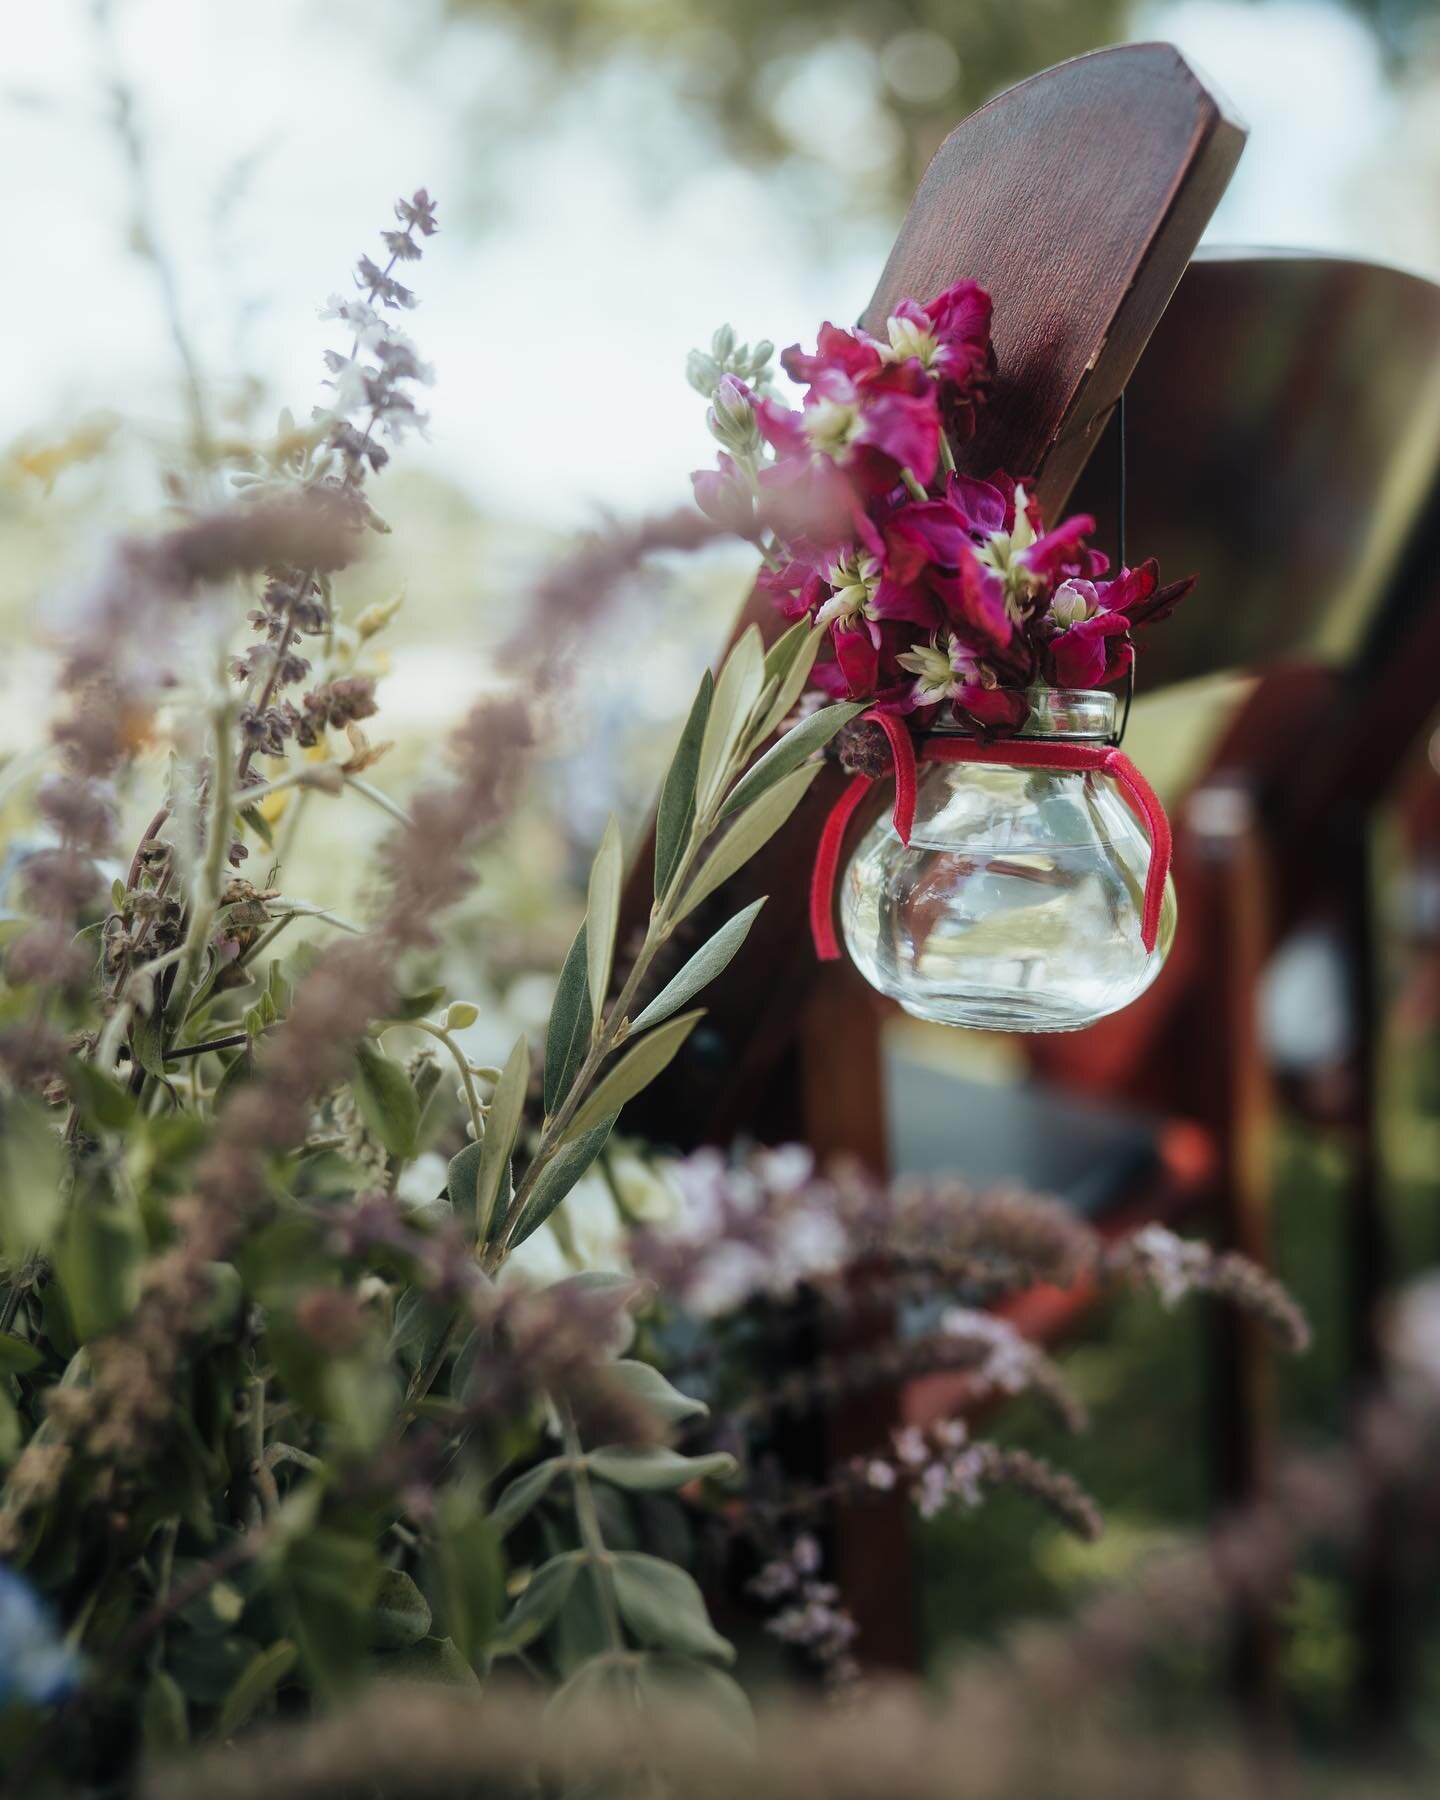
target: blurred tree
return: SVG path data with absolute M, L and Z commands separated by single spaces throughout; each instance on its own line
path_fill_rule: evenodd
M 825 172 L 844 177 L 845 211 L 887 213 L 904 204 L 938 143 L 957 120 L 999 90 L 1049 65 L 1130 36 L 1132 0 L 727 0 L 722 8 L 708 0 L 445 0 L 450 17 L 489 22 L 513 33 L 536 61 L 539 78 L 524 96 L 527 111 L 618 69 L 644 72 L 655 95 L 655 77 L 693 125 L 714 130 L 733 157 L 752 165 L 790 164 L 814 178 L 823 199 Z M 1396 70 L 1435 20 L 1434 0 L 1348 0 L 1367 22 Z

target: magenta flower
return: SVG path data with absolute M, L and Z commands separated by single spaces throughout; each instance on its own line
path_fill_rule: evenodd
M 908 299 L 900 301 L 887 321 L 888 354 L 897 361 L 915 359 L 938 384 L 940 407 L 952 438 L 961 442 L 973 435 L 977 408 L 983 401 L 996 365 L 990 335 L 992 305 L 989 294 L 974 281 L 962 281 L 924 305 Z
M 755 403 L 760 430 L 782 458 L 823 458 L 845 471 L 863 496 L 881 495 L 897 485 L 903 469 L 923 486 L 933 479 L 939 460 L 940 422 L 936 389 L 917 360 L 891 361 L 874 342 L 826 323 L 821 329 L 816 353 L 809 356 L 793 345 L 780 358 L 788 375 L 808 389 L 799 413 L 762 399 Z
M 1041 625 L 1047 634 L 1042 658 L 1048 680 L 1060 687 L 1095 688 L 1123 676 L 1133 661 L 1132 630 L 1168 616 L 1194 585 L 1193 577 L 1159 588 L 1157 564 L 1151 559 L 1135 568 L 1122 570 L 1117 578 L 1100 584 L 1081 578 L 1067 579 L 1056 591 Z
M 723 450 L 717 455 L 718 469 L 692 471 L 691 480 L 696 504 L 704 514 L 724 529 L 746 538 L 754 537 L 756 529 L 754 495 L 751 482 L 729 454 Z

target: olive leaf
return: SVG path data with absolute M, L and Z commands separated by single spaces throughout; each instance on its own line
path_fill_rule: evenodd
M 758 627 L 752 625 L 742 634 L 731 651 L 716 684 L 701 747 L 696 783 L 696 809 L 704 809 L 721 781 L 748 722 L 749 716 L 764 683 L 764 650 Z
M 562 1103 L 582 1062 L 591 1032 L 592 1014 L 588 983 L 587 929 L 583 921 L 563 965 L 551 1011 L 546 1038 L 544 1085 L 544 1102 L 547 1115 L 553 1114 Z
M 665 1446 L 637 1449 L 620 1446 L 608 1446 L 588 1453 L 587 1461 L 592 1473 L 617 1486 L 636 1491 L 671 1491 L 711 1477 L 732 1477 L 739 1467 L 734 1457 L 724 1452 L 715 1452 L 693 1457 L 683 1455 Z
M 648 1085 L 671 1061 L 702 1015 L 698 1009 L 670 1019 L 640 1039 L 615 1063 L 575 1114 L 567 1135 L 571 1137 L 585 1133 L 607 1117 L 613 1117 L 631 1099 Z
M 613 815 L 608 821 L 590 871 L 586 921 L 586 947 L 588 987 L 593 1019 L 599 1022 L 609 986 L 620 904 L 623 874 L 623 849 L 618 825 Z
M 698 873 L 675 917 L 684 917 L 741 868 L 784 825 L 820 771 L 819 763 L 804 765 L 790 773 L 739 815 Z
M 778 727 L 796 704 L 827 635 L 828 627 L 811 625 L 808 619 L 801 619 L 772 646 L 766 660 L 766 674 L 778 676 L 778 686 L 774 697 L 755 736 L 757 742 L 762 741 Z
M 654 888 L 657 899 L 664 894 L 685 847 L 694 815 L 696 783 L 701 746 L 711 706 L 715 682 L 709 670 L 705 671 L 661 790 L 656 817 L 654 863 Z
M 438 1618 L 433 1630 L 448 1637 L 466 1662 L 475 1666 L 487 1654 L 504 1606 L 504 1563 L 500 1536 L 493 1523 L 481 1510 L 478 1491 L 466 1480 L 442 1494 L 432 1530 L 431 1568 L 433 1572 L 431 1590 Z
M 712 1627 L 699 1587 L 687 1573 L 675 1565 L 641 1552 L 619 1552 L 614 1555 L 611 1564 L 617 1603 L 626 1624 L 642 1643 L 706 1659 L 732 1663 L 735 1655 L 733 1647 Z
M 511 1158 L 521 1125 L 530 1072 L 530 1054 L 526 1037 L 522 1034 L 514 1046 L 495 1087 L 488 1111 L 478 1162 L 475 1196 L 476 1241 L 486 1242 L 502 1189 L 506 1184 Z
M 668 1426 L 709 1415 L 709 1408 L 704 1402 L 686 1395 L 674 1387 L 659 1370 L 647 1363 L 629 1359 L 619 1359 L 611 1365 L 609 1373 L 633 1398 L 638 1400 Z
M 642 1011 L 633 1023 L 632 1031 L 641 1031 L 659 1023 L 677 1011 L 720 974 L 740 949 L 766 897 L 762 897 L 737 913 L 694 953 L 664 988 Z
M 282 1638 L 273 1643 L 250 1660 L 225 1697 L 215 1728 L 216 1735 L 222 1739 L 232 1736 L 274 1691 L 295 1666 L 298 1654 L 295 1642 Z
M 543 1223 L 589 1169 L 602 1149 L 616 1120 L 613 1114 L 577 1137 L 569 1136 L 538 1178 L 508 1240 L 512 1248 L 525 1240 Z
M 523 1648 L 548 1627 L 563 1606 L 585 1557 L 584 1552 L 576 1550 L 563 1553 L 551 1559 L 536 1570 L 520 1597 L 503 1621 L 491 1647 L 495 1655 L 512 1654 Z
M 524 1518 L 546 1493 L 562 1470 L 563 1465 L 560 1459 L 552 1457 L 508 1483 L 488 1515 L 494 1528 L 502 1537 Z
M 845 702 L 823 708 L 802 721 L 770 748 L 745 774 L 726 798 L 720 816 L 724 818 L 752 803 L 829 742 L 844 725 L 866 708 L 867 702 Z
M 415 1153 L 420 1113 L 419 1102 L 409 1078 L 401 1067 L 364 1042 L 357 1047 L 356 1101 L 365 1123 L 388 1152 L 399 1160 L 405 1160 Z

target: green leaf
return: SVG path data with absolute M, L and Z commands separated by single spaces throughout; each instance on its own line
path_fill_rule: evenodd
M 665 987 L 643 1010 L 635 1020 L 631 1029 L 637 1032 L 657 1024 L 677 1011 L 721 973 L 740 949 L 766 897 L 761 897 L 731 918 L 720 930 L 695 952 Z
M 593 1015 L 590 1002 L 588 984 L 587 927 L 582 922 L 562 968 L 549 1020 L 545 1056 L 544 1102 L 547 1115 L 553 1114 L 563 1102 L 583 1060 L 589 1042 Z
M 518 1477 L 507 1485 L 490 1512 L 490 1520 L 498 1534 L 505 1535 L 526 1516 L 545 1494 L 561 1472 L 564 1463 L 557 1457 L 545 1461 Z
M 724 1671 L 690 1659 L 649 1653 L 641 1658 L 635 1673 L 643 1703 L 666 1720 L 673 1720 L 678 1706 L 702 1710 L 747 1746 L 755 1740 L 755 1719 L 748 1699 L 739 1684 Z
M 714 680 L 709 670 L 705 671 L 662 787 L 656 816 L 654 886 L 657 899 L 665 892 L 686 845 L 695 809 L 695 794 L 700 752 L 714 692 Z
M 31 1254 L 48 1250 L 60 1219 L 63 1201 L 64 1154 L 59 1134 L 39 1105 L 18 1095 L 0 1098 L 0 1245 L 8 1262 L 19 1265 Z
M 432 1011 L 445 996 L 445 988 L 441 984 L 420 991 L 399 997 L 387 1015 L 391 1019 L 398 1022 L 404 1022 L 424 1017 Z
M 77 1056 L 66 1058 L 66 1076 L 74 1101 L 83 1121 L 93 1128 L 103 1130 L 124 1130 L 136 1114 L 136 1103 L 126 1087 Z
M 431 1554 L 433 1577 L 431 1589 L 439 1618 L 437 1628 L 454 1641 L 459 1652 L 473 1667 L 487 1655 L 505 1603 L 505 1575 L 500 1533 L 484 1513 L 477 1489 L 468 1480 L 443 1492 L 438 1509 Z
M 377 1665 L 376 1672 L 384 1677 L 397 1680 L 449 1686 L 478 1687 L 478 1676 L 451 1638 L 432 1636 L 382 1659 Z
M 769 749 L 745 774 L 726 798 L 720 816 L 724 818 L 748 806 L 827 744 L 843 726 L 866 708 L 867 702 L 846 702 L 822 708 L 802 721 Z
M 225 1698 L 215 1727 L 216 1735 L 223 1739 L 232 1736 L 271 1695 L 296 1664 L 298 1653 L 295 1643 L 283 1638 L 273 1643 L 252 1659 Z
M 252 1078 L 254 1067 L 253 1056 L 249 1048 L 239 1049 L 227 1063 L 215 1091 L 212 1103 L 217 1112 L 234 1089 Z
M 717 682 L 701 746 L 696 782 L 696 808 L 702 812 L 716 791 L 745 730 L 752 709 L 764 683 L 764 649 L 758 626 L 750 625 L 733 646 Z
M 475 1223 L 478 1243 L 487 1243 L 492 1221 L 497 1213 L 496 1203 L 503 1189 L 507 1190 L 511 1158 L 521 1125 L 530 1073 L 529 1043 L 523 1033 L 512 1049 L 494 1091 L 487 1116 L 484 1137 L 481 1142 L 475 1193 Z
M 381 1571 L 375 1601 L 373 1641 L 377 1648 L 394 1649 L 406 1647 L 429 1634 L 432 1621 L 430 1605 L 412 1577 L 400 1570 L 386 1569 Z
M 345 1530 L 338 1526 L 321 1525 L 297 1535 L 286 1545 L 283 1570 L 296 1640 L 308 1674 L 323 1695 L 333 1695 L 359 1673 L 368 1641 L 368 1625 L 380 1572 L 370 1529 Z
M 623 875 L 623 848 L 618 825 L 613 816 L 608 821 L 590 871 L 586 921 L 586 947 L 588 987 L 593 1019 L 598 1020 L 602 1014 L 609 987 L 621 898 Z
M 43 1359 L 41 1351 L 32 1343 L 5 1332 L 0 1332 L 0 1379 L 29 1372 L 39 1365 Z
M 640 1553 L 624 1552 L 615 1554 L 611 1564 L 618 1604 L 626 1624 L 642 1643 L 710 1660 L 733 1663 L 735 1653 L 731 1645 L 713 1629 L 699 1587 L 684 1570 L 658 1558 Z
M 164 1075 L 165 1021 L 161 1007 L 157 1003 L 152 1011 L 136 1021 L 131 1034 L 131 1046 L 136 1059 L 147 1074 L 158 1078 Z
M 509 1240 L 512 1248 L 525 1240 L 543 1223 L 580 1180 L 596 1159 L 608 1138 L 617 1116 L 612 1114 L 592 1129 L 576 1137 L 569 1137 L 552 1159 L 534 1186 Z
M 611 1068 L 577 1112 L 568 1133 L 571 1138 L 585 1133 L 607 1117 L 612 1117 L 665 1068 L 677 1053 L 703 1013 L 698 1009 L 669 1020 L 637 1041 Z
M 828 633 L 828 626 L 812 627 L 807 620 L 800 620 L 773 645 L 767 659 L 767 675 L 778 672 L 782 650 L 784 654 L 784 667 L 775 696 L 757 734 L 757 741 L 762 741 L 780 725 L 793 708 L 805 686 L 815 661 Z
M 152 1753 L 161 1753 L 182 1748 L 189 1740 L 186 1698 L 173 1677 L 165 1669 L 156 1668 L 151 1672 L 141 1700 L 140 1713 L 141 1730 L 146 1750 Z
M 709 1407 L 703 1402 L 681 1393 L 652 1365 L 637 1360 L 621 1359 L 610 1365 L 609 1372 L 630 1395 L 641 1402 L 665 1424 L 672 1425 L 709 1415 Z
M 819 763 L 802 766 L 780 781 L 737 818 L 698 873 L 687 892 L 676 917 L 683 918 L 741 868 L 785 824 L 820 771 Z
M 460 1220 L 465 1221 L 471 1218 L 478 1189 L 478 1177 L 481 1155 L 481 1144 L 470 1140 L 448 1163 L 446 1192 L 451 1205 Z
M 582 1662 L 552 1696 L 545 1708 L 544 1721 L 551 1731 L 562 1731 L 572 1713 L 581 1719 L 598 1720 L 615 1717 L 618 1710 L 633 1702 L 633 1678 L 626 1663 L 610 1651 Z M 577 1763 L 566 1785 L 567 1791 L 584 1791 L 582 1763 Z
M 403 1161 L 415 1154 L 420 1112 L 418 1099 L 409 1078 L 400 1066 L 367 1044 L 361 1043 L 357 1048 L 356 1100 L 365 1123 L 391 1155 Z
M 21 1419 L 14 1401 L 4 1385 L 0 1385 L 0 1469 L 6 1468 L 15 1458 L 21 1449 L 23 1432 Z
M 88 1342 L 115 1328 L 133 1309 L 140 1295 L 141 1266 L 145 1252 L 144 1232 L 136 1208 L 97 1189 L 77 1195 L 54 1250 L 54 1265 L 71 1323 L 80 1342 Z
M 548 1627 L 563 1606 L 586 1555 L 577 1550 L 556 1556 L 536 1570 L 522 1594 L 503 1622 L 491 1648 L 496 1655 L 507 1655 L 523 1648 Z
M 715 1452 L 690 1458 L 662 1445 L 643 1450 L 611 1445 L 589 1452 L 587 1458 L 590 1469 L 597 1476 L 617 1486 L 634 1491 L 672 1491 L 693 1482 L 714 1477 L 733 1477 L 738 1467 L 735 1458 L 727 1453 Z

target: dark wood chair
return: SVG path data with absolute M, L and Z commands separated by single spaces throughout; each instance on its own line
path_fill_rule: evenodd
M 1433 568 L 1440 328 L 1436 289 L 1396 272 L 1320 258 L 1189 258 L 1240 151 L 1243 135 L 1173 49 L 1150 44 L 1080 58 L 999 97 L 952 133 L 922 183 L 865 320 L 876 327 L 899 295 L 930 293 L 965 275 L 980 279 L 997 299 L 998 391 L 966 466 L 1031 473 L 1050 517 L 1073 496 L 1114 533 L 1114 458 L 1093 455 L 1126 391 L 1129 542 L 1172 572 L 1199 571 L 1201 591 L 1145 648 L 1133 746 L 1142 759 L 1146 712 L 1159 703 L 1175 718 L 1199 680 L 1242 669 L 1177 814 L 1181 933 L 1162 981 L 1127 1014 L 1073 1038 L 1027 1042 L 1031 1077 L 1003 1100 L 887 1045 L 887 1009 L 850 968 L 815 964 L 804 920 L 808 867 L 840 776 L 823 776 L 788 826 L 716 903 L 722 916 L 763 892 L 772 896 L 742 954 L 707 996 L 708 1017 L 633 1120 L 671 1143 L 804 1138 L 822 1155 L 849 1151 L 874 1167 L 1027 1177 L 1109 1223 L 1210 1204 L 1229 1240 L 1263 1254 L 1268 1074 L 1254 1017 L 1266 957 L 1324 888 L 1359 944 L 1369 924 L 1354 851 L 1366 817 L 1432 701 Z M 913 1662 L 916 1639 L 894 1563 L 907 1553 L 907 1521 L 899 1507 L 837 1532 L 841 1576 L 875 1662 Z M 1245 1335 L 1227 1328 L 1217 1340 L 1217 1492 L 1234 1499 L 1253 1487 L 1265 1446 L 1265 1364 Z M 944 1382 L 927 1382 L 832 1420 L 835 1454 L 865 1447 L 902 1411 L 920 1417 L 952 1402 Z M 1053 1333 L 1085 1296 L 1028 1295 L 1026 1326 Z M 1367 1268 L 1379 1267 L 1372 1207 L 1357 1193 L 1354 1236 Z M 1360 1082 L 1355 1128 L 1373 1131 Z M 629 903 L 639 919 L 649 896 L 637 880 Z M 741 621 L 776 622 L 758 599 Z

